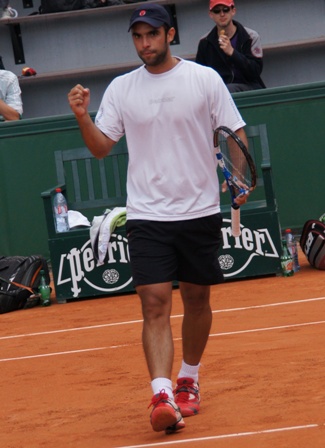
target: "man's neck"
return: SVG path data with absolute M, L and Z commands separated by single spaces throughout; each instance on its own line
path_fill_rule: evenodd
M 171 70 L 179 63 L 179 59 L 171 56 L 167 60 L 160 64 L 156 66 L 145 66 L 148 72 L 152 74 L 161 74 L 167 72 Z

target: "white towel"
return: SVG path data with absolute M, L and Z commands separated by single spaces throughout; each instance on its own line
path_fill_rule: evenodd
M 91 243 L 94 255 L 97 260 L 97 265 L 103 265 L 105 257 L 107 253 L 108 246 L 111 235 L 117 226 L 121 226 L 125 224 L 126 220 L 126 207 L 116 207 L 112 210 L 108 210 L 101 216 L 96 216 L 93 218 L 92 225 L 90 229 L 90 235 Z
M 68 210 L 68 217 L 69 227 L 70 229 L 80 227 L 90 227 L 91 225 L 88 219 L 82 214 L 78 211 L 72 210 Z

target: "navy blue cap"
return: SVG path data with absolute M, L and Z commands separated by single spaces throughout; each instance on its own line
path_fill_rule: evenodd
M 154 4 L 149 4 L 137 8 L 132 14 L 129 25 L 128 32 L 136 22 L 144 22 L 154 27 L 155 28 L 159 28 L 165 24 L 171 27 L 172 25 L 170 16 L 166 9 L 163 6 Z

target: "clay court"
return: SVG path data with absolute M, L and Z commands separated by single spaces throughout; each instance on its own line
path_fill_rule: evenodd
M 186 429 L 170 436 L 152 431 L 149 421 L 151 390 L 141 345 L 142 318 L 139 300 L 135 295 L 76 301 L 61 305 L 52 300 L 52 306 L 47 308 L 38 307 L 1 315 L 0 359 L 1 377 L 1 448 L 51 448 L 184 447 L 207 448 L 323 448 L 325 443 L 325 322 L 324 271 L 315 270 L 300 256 L 302 267 L 299 273 L 290 278 L 272 277 L 230 282 L 212 288 L 213 325 L 200 372 L 202 403 L 200 415 L 186 419 Z M 175 377 L 181 360 L 181 343 L 180 334 L 182 307 L 179 292 L 175 289 L 172 316 L 175 345 Z

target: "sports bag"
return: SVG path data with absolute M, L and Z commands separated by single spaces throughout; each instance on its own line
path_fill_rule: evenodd
M 41 256 L 37 255 L 26 256 L 18 256 L 0 257 L 0 314 L 9 312 L 38 305 L 40 302 L 40 297 L 38 293 L 38 288 L 40 280 L 40 271 L 44 270 L 47 282 L 50 283 L 49 270 L 46 260 Z
M 310 264 L 314 267 L 321 270 L 325 270 L 325 224 L 320 221 L 316 220 L 308 220 L 304 225 L 301 236 L 300 240 L 300 244 L 301 248 Z
M 84 5 L 84 0 L 41 0 L 41 3 L 39 9 L 40 14 L 43 14 L 59 12 L 63 12 L 76 10 L 83 9 Z

